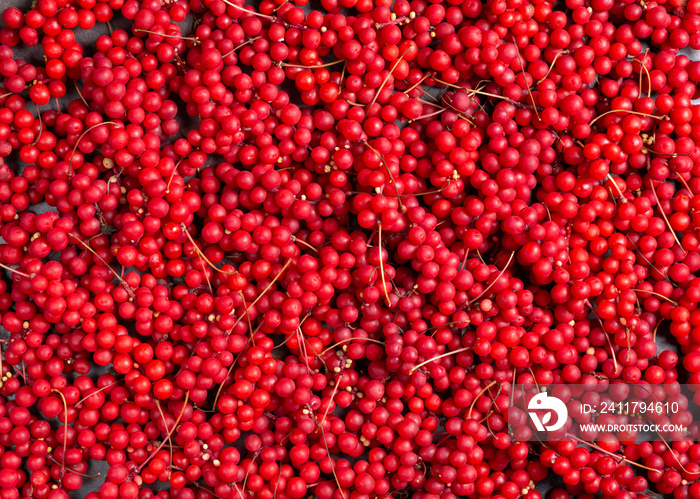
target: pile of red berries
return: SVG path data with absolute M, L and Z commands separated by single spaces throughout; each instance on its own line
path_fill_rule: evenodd
M 624 499 L 672 494 L 677 499 L 700 497 L 700 423 L 688 415 L 689 400 L 678 394 L 679 381 L 700 384 L 700 145 L 700 64 L 680 52 L 700 48 L 700 0 L 483 0 L 320 0 L 262 0 L 246 6 L 239 0 L 36 0 L 30 9 L 6 8 L 0 33 L 0 259 L 0 316 L 3 328 L 0 379 L 0 499 L 99 499 L 391 499 L 540 499 L 537 483 L 555 476 L 552 499 L 606 497 Z M 517 383 L 646 386 L 682 405 L 682 414 L 663 417 L 688 429 L 653 442 L 635 443 L 636 435 L 607 434 L 549 442 L 522 442 L 509 431 L 508 409 Z M 83 47 L 75 39 L 100 23 L 110 23 L 110 33 Z M 665 335 L 684 357 L 656 346 Z M 109 472 L 91 475 L 96 461 L 107 461 Z

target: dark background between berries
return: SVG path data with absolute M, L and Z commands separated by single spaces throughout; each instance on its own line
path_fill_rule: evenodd
M 103 481 L 108 469 L 107 461 L 96 461 L 92 460 L 88 470 L 89 474 L 101 474 L 100 478 L 85 478 L 83 487 L 70 494 L 75 499 L 83 498 L 88 492 L 97 490 L 99 486 Z M 92 30 L 85 31 L 75 27 L 76 40 L 84 47 L 86 56 L 90 56 L 95 53 L 94 42 L 99 35 L 109 35 L 109 27 L 105 24 L 97 23 Z M 668 349 L 677 351 L 677 347 L 673 342 L 673 338 L 662 324 L 657 336 L 658 352 Z M 21 45 L 14 48 L 15 58 L 21 58 L 35 64 L 41 64 L 36 55 L 41 49 L 25 47 Z M 545 498 L 549 490 L 561 486 L 560 477 L 550 473 L 548 478 L 538 484 L 537 489 Z M 9 7 L 16 7 L 25 12 L 32 7 L 32 1 L 26 0 L 0 0 L 0 14 Z M 128 29 L 132 22 L 124 19 L 119 12 L 115 11 L 114 18 L 110 24 L 113 29 Z M 67 95 L 59 100 L 62 110 L 71 101 L 78 98 L 78 94 L 72 84 L 67 84 Z M 197 124 L 182 112 L 178 119 L 181 123 L 181 134 Z M 180 24 L 184 37 L 192 32 L 193 19 L 191 14 Z M 17 152 L 13 153 L 6 161 L 16 172 L 21 171 L 21 163 L 17 157 Z M 37 206 L 31 206 L 29 210 L 38 214 L 53 209 L 45 203 Z M 689 49 L 680 50 L 692 60 L 700 60 L 700 52 L 696 52 Z M 95 365 L 89 376 L 94 379 L 105 370 Z M 292 102 L 297 91 L 285 81 L 285 90 L 289 91 Z M 0 338 L 9 338 L 9 333 L 0 324 Z M 155 490 L 169 486 L 160 482 L 148 486 Z M 308 3 L 303 9 L 308 12 L 313 9 Z M 56 100 L 52 100 L 44 109 L 53 106 Z M 182 104 L 175 94 L 170 97 Z M 3 274 L 9 279 L 9 272 L 2 270 Z M 246 3 L 254 6 L 256 2 L 247 1 Z M 213 163 L 211 154 L 207 164 Z M 241 448 L 244 436 L 239 441 Z M 57 258 L 57 254 L 52 254 L 52 258 Z M 683 368 L 679 365 L 679 373 Z M 700 102 L 698 98 L 694 103 Z M 58 424 L 58 420 L 53 421 Z
M 83 498 L 89 492 L 97 490 L 104 479 L 109 467 L 106 461 L 96 461 L 92 460 L 87 474 L 97 475 L 101 474 L 100 478 L 85 478 L 83 487 L 70 495 L 76 499 Z M 87 31 L 79 28 L 75 28 L 76 41 L 82 45 L 87 56 L 95 53 L 94 42 L 101 35 L 108 35 L 110 31 L 108 25 L 101 23 L 96 23 L 94 29 Z M 31 63 L 40 64 L 36 54 L 40 52 L 40 48 L 23 46 L 14 47 L 15 58 L 24 59 Z M 25 12 L 31 8 L 32 1 L 24 0 L 0 0 L 0 14 L 9 7 L 16 7 Z M 67 84 L 67 94 L 59 100 L 63 110 L 72 101 L 79 98 L 74 86 Z M 115 12 L 114 18 L 110 23 L 113 29 L 129 29 L 131 22 L 123 18 L 119 12 Z M 37 214 L 50 210 L 56 210 L 45 203 L 29 208 Z M 192 29 L 193 21 L 192 16 L 188 16 L 181 24 L 184 33 Z M 14 168 L 21 164 L 15 152 L 6 161 Z M 105 370 L 95 365 L 90 375 L 95 379 Z M 0 324 L 0 337 L 4 338 L 9 337 L 9 333 Z M 161 482 L 157 482 L 151 488 L 157 489 L 158 485 L 165 487 Z M 187 115 L 183 118 L 191 123 L 191 119 Z M 44 108 L 54 105 L 55 101 L 53 101 Z M 10 275 L 7 271 L 3 270 L 3 275 Z M 54 254 L 50 257 L 57 259 L 58 255 Z M 58 419 L 54 420 L 58 425 Z

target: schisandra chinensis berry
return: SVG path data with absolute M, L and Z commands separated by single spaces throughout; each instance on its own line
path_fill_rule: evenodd
M 700 63 L 684 54 L 700 49 L 700 1 L 523 0 L 320 0 L 40 0 L 3 9 L 0 33 L 0 316 L 0 499 L 305 499 L 455 499 L 541 499 L 542 483 L 555 483 L 549 498 L 700 497 L 700 426 L 692 412 L 700 395 L 681 396 L 681 384 L 700 385 L 700 111 Z M 680 408 L 653 421 L 680 423 L 686 430 L 636 439 L 628 434 L 581 434 L 566 425 L 557 441 L 520 440 L 508 412 L 520 385 L 534 385 L 540 391 L 578 383 L 597 395 L 613 386 L 638 387 Z M 591 418 L 601 424 L 637 417 L 629 413 L 611 418 L 599 412 Z M 582 420 L 581 406 L 567 399 L 571 420 Z

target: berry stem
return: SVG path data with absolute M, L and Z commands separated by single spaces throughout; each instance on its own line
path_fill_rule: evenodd
M 315 247 L 306 242 L 301 239 L 294 236 L 292 236 L 292 242 L 297 242 L 305 246 L 309 249 L 317 253 L 318 255 L 319 251 Z
M 166 37 L 170 38 L 183 40 L 187 41 L 191 41 L 194 43 L 198 43 L 198 38 L 194 37 L 186 37 L 161 33 L 156 32 L 144 29 L 136 28 L 138 29 L 134 29 L 135 32 L 139 32 L 151 34 L 158 36 Z
M 92 130 L 100 126 L 105 126 L 110 124 L 113 125 L 117 125 L 117 123 L 110 121 L 99 123 L 90 127 L 83 132 L 77 140 L 70 157 L 69 164 L 68 179 L 71 179 L 73 174 L 72 163 L 75 153 L 78 147 L 80 142 L 84 137 L 88 133 Z
M 243 350 L 238 354 L 229 368 L 226 379 L 220 384 L 212 407 L 215 411 L 218 401 L 218 399 L 225 383 L 228 378 L 233 370 L 246 347 L 252 340 L 253 333 L 248 339 L 245 344 Z
M 76 403 L 76 407 L 82 403 L 89 398 L 117 384 L 123 380 L 116 380 L 116 381 L 99 389 L 94 392 L 91 393 L 80 400 Z
M 556 62 L 560 56 L 569 53 L 567 52 L 569 51 L 566 50 L 558 52 L 552 61 L 546 74 L 543 78 L 538 81 L 538 84 L 543 82 L 546 78 L 547 79 L 552 70 L 553 69 Z
M 490 283 L 478 296 L 466 303 L 466 307 L 470 305 L 485 295 L 488 290 L 496 283 L 505 272 L 509 266 L 516 252 L 512 251 L 507 263 L 501 271 L 497 278 Z
M 375 93 L 373 99 L 367 108 L 371 111 L 372 107 L 377 100 L 380 94 L 393 72 L 398 66 L 409 49 L 407 47 L 395 62 L 394 61 L 392 66 L 388 73 Z
M 669 230 L 673 236 L 676 242 L 682 251 L 686 254 L 688 253 L 683 247 L 680 242 L 663 209 L 660 204 L 660 201 L 657 193 L 654 187 L 654 182 L 651 178 L 650 181 L 651 189 L 653 193 L 657 203 L 658 209 L 662 216 Z
M 468 93 L 486 96 L 495 98 L 511 102 L 513 100 L 507 97 L 482 91 L 478 89 L 470 89 L 452 84 L 443 81 L 433 77 L 433 79 L 437 82 L 452 88 L 463 90 Z
M 168 472 L 168 478 L 169 480 L 172 474 L 173 462 L 173 446 L 171 437 L 169 432 L 166 437 L 169 443 L 170 447 L 170 466 Z M 167 432 L 167 422 L 159 402 L 156 399 L 155 404 L 163 420 Z
M 656 335 L 661 323 L 662 323 L 664 319 L 662 318 L 656 325 L 653 332 L 653 337 L 654 343 L 656 339 Z
M 448 100 L 449 95 L 445 94 L 442 98 L 441 102 L 447 106 L 447 108 L 443 108 L 443 110 L 447 110 L 448 108 L 453 111 L 462 119 L 466 120 L 470 125 L 474 126 L 474 122 L 461 111 L 452 105 L 451 98 Z
M 402 195 L 398 193 L 398 188 L 390 168 L 386 162 L 384 156 L 380 153 L 366 141 L 362 142 L 378 156 L 385 167 L 396 192 L 396 196 L 398 197 L 398 202 L 402 213 L 406 211 L 406 209 L 401 200 Z
M 676 175 L 678 181 L 682 183 L 684 187 L 688 190 L 688 194 L 691 199 L 695 197 L 691 189 L 684 178 L 679 174 Z
M 78 94 L 80 98 L 88 109 L 90 108 L 90 107 L 82 94 L 82 93 L 78 85 L 78 84 L 77 80 L 73 80 L 74 85 Z
M 223 274 L 229 275 L 233 275 L 237 273 L 236 271 L 224 271 L 215 266 L 203 253 L 195 241 L 192 237 L 184 223 L 182 223 L 181 227 L 183 231 L 186 235 L 189 240 L 193 245 L 198 256 L 203 260 L 213 269 Z
M 383 288 L 385 298 L 387 306 L 391 308 L 391 301 L 388 292 L 384 273 L 384 269 L 382 249 L 382 225 L 380 222 L 378 225 L 378 238 L 379 256 L 380 272 Z
M 299 68 L 310 69 L 314 69 L 332 66 L 346 61 L 343 59 L 342 59 L 318 65 L 314 65 L 312 66 L 296 64 L 284 63 L 280 63 L 281 66 L 286 67 Z
M 536 103 L 531 87 L 524 69 L 524 65 L 522 59 L 519 48 L 513 36 L 513 43 L 516 48 L 517 57 L 520 65 L 521 73 L 528 91 L 537 120 L 541 120 L 538 112 Z
M 79 238 L 71 232 L 67 235 L 71 236 L 84 246 L 86 250 L 87 250 L 100 260 L 113 274 L 120 282 L 127 291 L 131 298 L 136 298 L 134 293 L 130 286 L 126 282 L 104 259 L 93 249 L 86 243 Z
M 23 276 L 24 277 L 29 278 L 31 277 L 27 274 L 23 272 L 8 266 L 4 264 L 0 263 L 0 267 L 1 267 L 13 273 Z
M 566 434 L 578 442 L 582 444 L 586 445 L 610 456 L 619 461 L 617 462 L 625 462 L 647 470 L 654 472 L 661 473 L 661 471 L 653 468 L 648 467 L 633 461 L 629 460 L 624 457 L 606 450 L 590 442 L 581 439 L 573 435 Z
M 247 315 L 249 310 L 259 301 L 274 284 L 284 272 L 289 264 L 293 261 L 289 258 L 280 271 L 257 298 L 245 309 L 244 315 Z M 235 328 L 235 326 L 244 318 L 241 316 L 236 321 L 231 329 Z
M 166 423 L 165 427 L 167 434 L 168 440 L 172 434 L 177 427 L 186 409 L 189 398 L 189 391 L 186 391 L 184 400 L 182 408 L 172 428 L 169 431 Z M 165 444 L 167 440 L 163 439 L 157 448 L 151 453 L 147 459 L 136 468 L 138 474 L 146 465 L 157 453 Z
M 224 3 L 248 14 L 260 17 L 261 18 L 266 19 L 274 23 L 275 18 L 258 12 L 246 9 L 228 0 L 223 0 Z
M 96 478 L 101 476 L 101 473 L 99 472 L 95 475 L 93 475 L 85 474 L 73 469 L 70 470 L 66 469 L 67 474 L 68 473 L 72 473 L 82 477 L 89 478 Z M 58 462 L 53 456 L 49 455 L 49 458 L 56 464 L 60 465 L 61 463 Z
M 592 120 L 589 124 L 590 127 L 597 121 L 601 118 L 607 115 L 615 113 L 624 112 L 640 116 L 653 118 L 656 119 L 663 119 L 665 116 L 658 116 L 625 109 L 614 109 L 603 113 Z
M 436 116 L 448 110 L 448 108 L 442 108 L 436 111 L 425 115 L 419 116 L 413 119 L 409 120 L 409 124 L 410 123 L 435 116 Z
M 239 291 L 239 295 L 240 295 L 243 302 L 243 306 L 245 307 L 247 312 L 248 308 L 246 302 L 245 297 L 242 291 Z M 247 319 L 249 331 L 253 332 L 253 330 L 250 318 L 248 314 L 247 313 L 245 314 Z M 250 338 L 253 345 L 254 347 L 255 345 L 255 341 L 253 335 L 251 334 Z
M 430 73 L 426 73 L 422 78 L 410 87 L 402 92 L 405 94 L 407 94 L 414 89 L 420 85 L 427 79 L 431 77 Z
M 411 374 L 423 366 L 432 362 L 436 360 L 454 355 L 468 350 L 472 347 L 464 347 L 462 348 L 448 352 L 442 354 L 427 360 L 413 367 L 408 373 Z
M 259 36 L 255 37 L 253 37 L 249 39 L 235 47 L 230 51 L 222 56 L 222 58 L 224 58 L 234 53 L 239 49 L 249 44 L 254 42 L 256 40 L 262 38 Z
M 619 369 L 614 349 L 611 341 L 610 336 L 607 332 L 603 323 L 603 322 L 592 305 L 587 299 L 585 302 L 591 310 L 594 315 L 597 319 L 600 325 L 602 330 L 606 337 L 608 345 L 610 348 L 612 358 L 615 371 L 616 374 L 620 372 Z
M 656 296 L 668 302 L 673 304 L 675 306 L 679 306 L 679 303 L 659 293 L 652 291 L 645 290 L 636 288 L 630 288 L 631 291 L 646 293 Z
M 614 186 L 616 190 L 618 193 L 620 200 L 621 198 L 621 203 L 625 203 L 628 201 L 627 200 L 623 195 L 621 191 L 614 178 L 609 174 L 608 173 L 607 177 L 611 182 Z
M 339 386 L 340 381 L 344 375 L 342 372 L 338 374 L 337 380 L 335 380 L 335 385 L 328 404 L 322 419 L 319 425 L 323 426 L 330 411 L 331 404 L 333 403 L 334 398 L 337 393 Z
M 488 390 L 493 386 L 499 382 L 495 380 L 494 380 L 479 392 L 474 398 L 471 403 L 469 411 L 466 418 L 464 419 L 470 419 L 472 411 L 478 399 Z
M 67 451 L 67 442 L 68 430 L 67 432 L 68 421 L 67 402 L 62 392 L 53 388 L 51 391 L 58 394 L 62 401 L 64 409 L 64 422 L 63 420 L 64 428 L 64 445 L 62 457 L 62 479 L 66 470 L 65 459 Z
M 341 493 L 342 499 L 346 499 L 345 493 L 342 488 L 339 481 L 335 468 L 335 462 L 332 457 L 328 446 L 323 425 L 319 425 L 322 437 L 323 442 L 327 453 L 327 456 L 331 465 L 331 470 L 339 490 Z
M 336 343 L 323 350 L 319 355 L 323 355 L 332 349 L 344 343 L 356 340 L 359 341 L 366 341 L 381 345 L 385 345 L 385 343 L 371 338 L 360 338 L 350 337 L 352 338 L 347 338 Z

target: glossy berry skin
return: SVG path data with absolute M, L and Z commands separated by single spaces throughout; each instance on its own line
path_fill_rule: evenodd
M 598 0 L 579 2 L 373 0 L 271 1 L 39 0 L 3 10 L 0 34 L 0 310 L 0 498 L 63 499 L 81 494 L 87 499 L 149 499 L 278 498 L 361 499 L 374 497 L 541 499 L 538 484 L 557 476 L 549 497 L 633 498 L 654 494 L 681 499 L 700 496 L 700 431 L 691 408 L 700 395 L 680 391 L 680 382 L 696 387 L 700 374 L 700 236 L 700 155 L 699 63 L 683 54 L 700 49 L 699 0 L 633 3 Z M 564 399 L 572 422 L 619 423 L 638 415 L 583 414 L 576 395 L 599 401 L 606 391 L 676 404 L 680 410 L 654 419 L 688 428 L 638 443 L 634 432 L 594 433 L 567 426 L 566 438 L 543 442 L 516 424 L 528 415 L 511 410 L 522 384 L 545 388 Z

